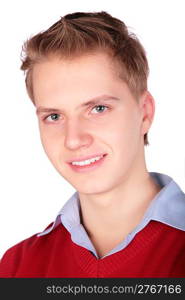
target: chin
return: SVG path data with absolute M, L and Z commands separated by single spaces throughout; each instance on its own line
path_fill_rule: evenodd
M 109 187 L 108 186 L 106 187 L 101 184 L 98 186 L 96 185 L 95 187 L 93 184 L 89 184 L 89 185 L 82 186 L 78 185 L 75 186 L 73 185 L 78 192 L 82 194 L 95 195 L 102 194 L 100 193 L 105 193 L 109 191 Z

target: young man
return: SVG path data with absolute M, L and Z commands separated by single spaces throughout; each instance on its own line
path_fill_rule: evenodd
M 154 99 L 147 89 L 148 65 L 144 49 L 135 35 L 129 33 L 124 23 L 105 12 L 97 13 L 75 13 L 64 16 L 47 30 L 34 36 L 24 44 L 25 55 L 23 59 L 21 69 L 26 71 L 26 85 L 29 96 L 35 106 L 38 119 L 41 139 L 44 150 L 55 168 L 77 190 L 71 197 L 58 214 L 56 220 L 43 231 L 30 237 L 7 250 L 0 263 L 0 277 L 185 277 L 185 195 L 173 179 L 164 174 L 147 171 L 144 152 L 144 146 L 148 144 L 147 134 L 154 118 L 155 106 Z

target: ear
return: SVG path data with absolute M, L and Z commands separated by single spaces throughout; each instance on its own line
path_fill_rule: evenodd
M 146 134 L 149 130 L 152 124 L 154 118 L 155 110 L 155 103 L 154 99 L 150 93 L 149 91 L 145 91 L 141 97 L 140 102 L 141 117 L 142 117 L 141 131 L 142 135 Z

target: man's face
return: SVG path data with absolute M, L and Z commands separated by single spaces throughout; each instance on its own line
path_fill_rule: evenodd
M 39 110 L 38 117 L 41 140 L 45 151 L 48 157 L 58 172 L 78 191 L 85 194 L 96 194 L 111 190 L 119 186 L 138 166 L 141 159 L 141 149 L 143 149 L 142 116 L 141 108 L 133 97 L 127 86 L 116 74 L 113 70 L 113 65 L 109 57 L 104 53 L 95 53 L 97 54 L 83 56 L 70 60 L 60 60 L 56 57 L 41 63 L 34 66 L 33 73 L 33 85 L 36 108 L 51 108 L 51 111 L 46 112 Z M 107 154 L 102 163 L 98 164 L 95 168 L 83 167 L 83 172 L 74 170 L 70 165 L 68 161 L 89 156 L 97 156 L 97 154 Z M 87 101 L 98 101 L 94 104 L 84 105 Z

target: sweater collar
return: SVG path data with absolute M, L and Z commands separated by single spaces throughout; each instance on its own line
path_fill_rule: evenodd
M 169 176 L 165 174 L 154 172 L 149 172 L 149 174 L 162 188 L 159 192 L 153 199 L 150 204 L 145 214 L 141 223 L 135 229 L 136 233 L 148 224 L 150 220 L 158 221 L 178 229 L 185 231 L 185 195 L 177 183 Z M 85 243 L 89 245 L 90 241 L 89 238 L 85 230 L 80 221 L 80 204 L 78 192 L 76 191 L 69 199 L 58 213 L 56 218 L 53 224 L 42 232 L 36 236 L 41 236 L 47 234 L 53 230 L 57 226 L 62 223 L 65 228 L 71 233 L 71 237 L 75 236 L 75 233 L 78 229 L 78 241 L 80 238 L 79 234 L 81 233 L 81 236 L 86 235 L 86 239 Z M 82 237 L 82 243 L 84 243 L 84 239 Z

